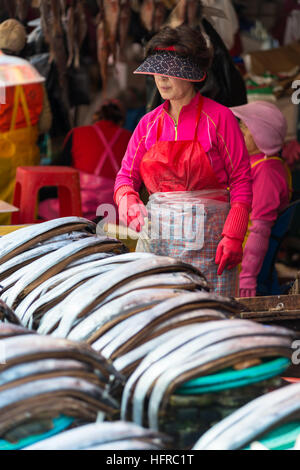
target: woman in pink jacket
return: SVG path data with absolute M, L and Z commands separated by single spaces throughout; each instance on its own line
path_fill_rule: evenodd
M 279 214 L 289 203 L 292 188 L 290 173 L 284 161 L 279 157 L 279 153 L 283 146 L 287 131 L 287 122 L 280 110 L 274 104 L 264 101 L 256 101 L 245 105 L 231 108 L 236 117 L 240 120 L 240 126 L 245 138 L 245 142 L 250 156 L 251 169 L 253 182 L 253 200 L 249 233 L 246 241 L 240 276 L 240 297 L 252 297 L 256 295 L 257 279 L 267 252 L 272 227 Z
M 229 109 L 201 95 L 197 87 L 205 81 L 211 61 L 211 53 L 201 33 L 186 26 L 174 28 L 165 27 L 148 43 L 146 50 L 146 59 L 135 73 L 154 75 L 155 82 L 161 95 L 165 102 L 142 118 L 134 132 L 130 141 L 115 183 L 115 201 L 118 206 L 120 220 L 135 230 L 141 231 L 147 211 L 140 199 L 138 192 L 143 182 L 150 195 L 159 193 L 225 190 L 229 187 L 231 209 L 214 239 L 209 241 L 212 258 L 208 268 L 201 262 L 206 246 L 190 258 L 182 260 L 191 262 L 202 270 L 216 292 L 234 295 L 236 291 L 229 291 L 216 284 L 225 269 L 226 273 L 241 262 L 243 250 L 242 246 L 247 228 L 252 199 L 251 173 L 248 154 L 243 137 L 235 117 Z M 170 255 L 177 252 L 167 251 L 162 253 Z

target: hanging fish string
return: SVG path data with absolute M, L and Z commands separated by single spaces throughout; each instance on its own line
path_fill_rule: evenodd
M 41 0 L 40 5 L 41 22 L 43 34 L 47 45 L 48 43 L 50 55 L 49 62 L 55 64 L 57 70 L 59 85 L 61 92 L 61 99 L 64 107 L 67 111 L 70 109 L 69 94 L 69 86 L 67 76 L 67 51 L 65 46 L 64 31 L 62 24 L 62 15 L 61 4 L 55 0 Z M 70 114 L 69 117 L 69 127 L 71 124 Z
M 172 8 L 176 6 L 176 2 L 171 0 L 145 0 L 141 1 L 135 0 L 97 0 L 99 11 L 96 21 L 97 33 L 97 53 L 102 81 L 102 89 L 106 94 L 108 77 L 108 65 L 110 56 L 112 56 L 112 62 L 114 66 L 118 58 L 126 59 L 124 52 L 132 18 L 132 11 L 139 14 L 141 24 L 145 29 L 145 34 L 154 34 L 164 25 Z M 198 7 L 199 2 L 196 0 L 185 0 L 184 5 L 179 12 L 179 16 L 177 21 L 181 24 L 191 19 L 195 21 L 194 14 Z
M 6 11 L 9 17 L 9 18 L 13 18 L 17 19 L 22 22 L 22 23 L 26 21 L 32 1 L 30 0 L 4 0 L 3 5 L 4 3 L 3 7 Z
M 42 29 L 45 40 L 49 47 L 50 57 L 49 59 L 50 63 L 54 63 L 57 69 L 59 84 L 61 91 L 61 98 L 65 109 L 69 111 L 71 106 L 69 94 L 68 69 L 74 66 L 77 70 L 80 66 L 80 52 L 85 38 L 87 34 L 87 22 L 84 7 L 84 2 L 77 0 L 72 0 L 67 8 L 66 0 L 55 1 L 57 0 L 40 0 L 40 13 Z M 69 126 L 71 126 L 72 120 L 69 112 Z
M 154 35 L 163 25 L 177 26 L 184 23 L 194 26 L 200 22 L 202 7 L 198 0 L 180 0 L 179 2 L 172 0 L 97 0 L 98 12 L 95 19 L 97 50 L 97 57 L 104 95 L 107 91 L 109 58 L 112 57 L 112 63 L 114 67 L 119 59 L 126 61 L 126 42 L 128 41 L 133 11 L 139 15 L 141 25 L 145 30 L 145 35 Z M 54 61 L 57 66 L 60 86 L 62 90 L 63 100 L 68 109 L 70 109 L 67 70 L 73 67 L 77 70 L 80 66 L 82 47 L 88 31 L 88 25 L 85 7 L 85 1 L 79 0 L 72 0 L 68 3 L 64 0 L 40 0 L 40 7 L 41 21 L 44 36 L 50 50 L 50 61 Z M 10 13 L 24 19 L 27 2 L 15 1 L 14 5 L 10 6 Z

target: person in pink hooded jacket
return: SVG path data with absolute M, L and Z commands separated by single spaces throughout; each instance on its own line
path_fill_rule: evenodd
M 256 295 L 257 277 L 260 272 L 268 247 L 271 230 L 280 212 L 288 206 L 291 194 L 290 173 L 283 159 L 278 156 L 282 148 L 287 131 L 287 122 L 280 110 L 272 103 L 264 101 L 256 101 L 246 105 L 230 108 L 239 121 L 250 157 L 253 186 L 253 199 L 249 233 L 245 246 L 240 277 L 240 297 L 252 297 Z
M 229 109 L 208 98 L 203 97 L 197 86 L 203 84 L 207 75 L 211 61 L 211 53 L 201 32 L 184 25 L 176 28 L 164 27 L 148 44 L 146 50 L 146 59 L 135 73 L 154 75 L 156 85 L 165 102 L 143 117 L 140 121 L 131 138 L 119 172 L 116 179 L 114 199 L 118 207 L 120 221 L 139 232 L 142 228 L 147 211 L 138 194 L 143 182 L 150 194 L 184 191 L 189 192 L 207 190 L 229 190 L 231 208 L 218 233 L 209 238 L 211 263 L 210 268 L 212 272 L 218 264 L 217 275 L 221 276 L 224 270 L 231 270 L 242 261 L 242 245 L 247 229 L 252 200 L 251 172 L 248 154 L 243 137 L 235 117 Z M 201 250 L 192 259 L 193 264 L 202 269 Z M 215 274 L 210 280 L 214 284 L 217 279 Z M 223 293 L 227 290 L 220 289 L 219 293 Z

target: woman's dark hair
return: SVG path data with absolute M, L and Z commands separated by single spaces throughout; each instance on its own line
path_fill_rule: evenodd
M 212 48 L 208 46 L 204 37 L 200 30 L 195 29 L 186 25 L 182 25 L 176 28 L 172 28 L 167 26 L 161 29 L 148 43 L 146 47 L 146 56 L 156 53 L 156 47 L 162 48 L 171 46 L 175 46 L 176 53 L 182 56 L 189 56 L 196 65 L 198 65 L 201 70 L 206 71 L 210 68 L 213 56 Z
M 103 103 L 99 110 L 95 113 L 94 118 L 96 120 L 106 120 L 111 121 L 118 125 L 121 125 L 125 119 L 125 111 L 123 108 L 122 103 L 117 100 L 115 100 L 111 99 L 113 100 L 108 100 Z

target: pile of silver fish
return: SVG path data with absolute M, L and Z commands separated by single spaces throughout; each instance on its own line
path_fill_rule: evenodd
M 130 347 L 139 343 L 146 333 L 155 328 L 154 335 L 160 334 L 180 324 L 226 318 L 227 314 L 238 311 L 234 301 L 207 294 L 209 289 L 206 279 L 196 268 L 169 257 L 162 257 L 147 253 L 126 253 L 127 249 L 120 241 L 95 235 L 96 225 L 87 220 L 75 217 L 58 219 L 38 225 L 24 228 L 0 239 L 0 298 L 6 305 L 6 313 L 8 321 L 20 324 L 34 330 L 43 335 L 50 334 L 57 337 L 87 342 L 94 345 L 98 351 L 102 347 L 97 345 L 101 338 L 104 342 L 115 332 L 115 328 L 123 328 L 123 322 L 136 324 L 137 312 L 146 322 L 140 332 L 136 332 L 130 341 Z M 128 350 L 126 341 L 116 351 L 122 353 Z
M 164 449 L 169 440 L 167 436 L 148 429 L 145 429 L 132 423 L 117 421 L 115 422 L 107 422 L 90 424 L 66 431 L 48 439 L 44 440 L 22 450 L 159 450 Z
M 80 448 L 124 449 L 159 448 L 160 442 L 157 435 L 171 395 L 185 382 L 232 366 L 244 368 L 266 357 L 291 357 L 291 344 L 297 334 L 284 328 L 267 326 L 250 321 L 236 319 L 242 307 L 237 301 L 210 293 L 207 281 L 198 269 L 177 259 L 146 253 L 130 253 L 120 241 L 96 234 L 96 225 L 88 220 L 76 217 L 67 217 L 24 228 L 0 239 L 0 322 L 0 346 L 4 350 L 6 362 L 0 366 L 0 437 L 13 439 L 20 435 L 21 429 L 30 434 L 32 423 L 36 426 L 62 413 L 87 422 L 94 422 L 98 417 L 119 418 L 121 397 L 121 419 L 150 428 L 155 431 L 138 431 L 135 425 L 115 423 L 107 434 L 87 434 L 87 441 L 82 440 Z M 76 448 L 83 435 L 80 429 L 64 433 L 66 449 Z
M 24 300 L 34 298 L 37 291 L 41 294 L 61 284 L 63 280 L 69 279 L 73 273 L 88 270 L 89 262 L 103 261 L 118 254 L 127 253 L 127 249 L 120 241 L 95 235 L 96 225 L 88 220 L 76 217 L 67 217 L 24 228 L 5 236 L 0 239 L 0 292 L 1 300 L 5 302 L 8 307 L 15 310 L 19 307 L 23 312 L 24 306 Z M 69 288 L 69 292 L 77 286 L 76 282 Z M 22 315 L 16 315 L 22 324 Z M 8 315 L 8 320 L 12 322 L 12 315 Z M 86 276 L 86 280 L 95 273 Z M 67 290 L 61 294 L 66 295 Z M 83 278 L 77 282 L 82 282 Z
M 0 376 L 0 437 L 9 440 L 18 440 L 26 430 L 30 434 L 35 423 L 35 433 L 38 426 L 62 414 L 88 422 L 94 422 L 100 413 L 107 417 L 115 415 L 119 409 L 119 403 L 111 394 L 114 386 L 118 386 L 122 378 L 107 361 L 87 344 L 73 342 L 63 339 L 56 339 L 49 336 L 44 337 L 19 326 L 7 323 L 0 323 L 0 343 L 1 353 Z
M 136 368 L 127 381 L 122 395 L 121 418 L 125 420 L 131 420 L 140 425 L 146 425 L 155 430 L 159 429 L 160 418 L 163 414 L 171 396 L 182 384 L 190 380 L 237 365 L 243 365 L 243 361 L 249 362 L 250 360 L 271 357 L 291 357 L 292 352 L 291 345 L 296 333 L 284 328 L 264 325 L 245 320 L 220 320 L 204 323 L 185 326 L 164 334 L 163 341 L 148 353 Z M 114 362 L 115 367 L 121 369 L 120 360 Z
M 97 332 L 90 338 L 89 343 L 106 358 L 114 361 L 115 367 L 127 376 L 134 370 L 139 362 L 150 352 L 166 342 L 168 338 L 178 337 L 181 333 L 202 323 L 219 321 L 227 319 L 236 314 L 238 310 L 238 303 L 231 299 L 205 292 L 187 292 L 165 299 L 160 299 L 159 303 L 146 310 L 139 309 L 137 314 L 136 310 L 129 317 L 123 306 L 123 314 L 118 316 L 117 321 L 106 320 L 100 329 L 99 320 Z M 150 289 L 148 294 L 146 289 L 143 294 L 144 302 L 151 301 L 152 293 Z M 80 325 L 72 331 L 69 337 L 75 339 Z M 110 304 L 101 309 L 109 310 Z M 128 298 L 129 294 L 123 298 L 125 303 Z
M 203 435 L 194 446 L 193 450 L 233 450 L 242 449 L 263 436 L 271 430 L 278 428 L 281 424 L 299 420 L 300 402 L 300 383 L 290 385 L 269 393 L 252 401 L 217 424 Z

